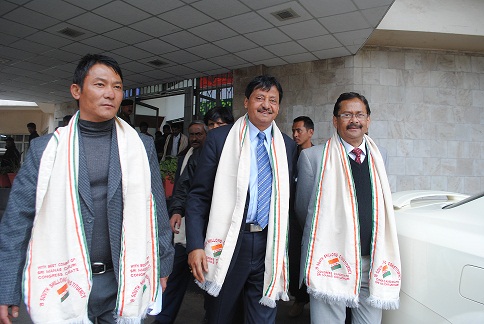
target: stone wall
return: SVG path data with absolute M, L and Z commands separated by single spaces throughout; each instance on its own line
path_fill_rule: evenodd
M 255 76 L 264 73 L 274 75 L 280 82 L 284 90 L 284 96 L 277 122 L 282 131 L 290 135 L 293 118 L 303 114 L 311 117 L 315 124 L 314 144 L 320 144 L 333 134 L 332 113 L 334 103 L 341 92 L 355 91 L 367 96 L 372 112 L 369 133 L 377 144 L 386 148 L 389 155 L 389 177 L 392 191 L 419 189 L 445 190 L 473 194 L 484 190 L 484 55 L 448 52 L 365 47 L 354 56 L 273 67 L 257 66 L 234 71 L 234 115 L 238 117 L 246 112 L 243 106 L 245 85 Z

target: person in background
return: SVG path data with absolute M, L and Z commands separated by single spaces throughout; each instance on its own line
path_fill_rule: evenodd
M 246 87 L 244 105 L 248 112 L 230 126 L 224 126 L 210 131 L 200 156 L 186 204 L 186 220 L 188 263 L 197 282 L 207 292 L 205 305 L 208 323 L 232 323 L 234 316 L 241 318 L 242 314 L 234 314 L 239 296 L 243 291 L 246 323 L 275 323 L 277 299 L 288 300 L 287 289 L 287 253 L 286 244 L 290 196 L 293 186 L 293 169 L 295 165 L 297 149 L 294 141 L 280 131 L 274 121 L 278 113 L 283 94 L 282 87 L 274 77 L 264 76 L 255 77 Z
M 292 132 L 293 138 L 296 143 L 298 147 L 298 156 L 302 150 L 310 147 L 314 146 L 311 141 L 311 139 L 314 133 L 314 123 L 309 117 L 305 116 L 299 116 L 293 120 Z
M 72 117 L 72 115 L 65 115 L 63 118 L 63 126 L 67 126 L 69 122 Z
M 10 317 L 17 317 L 22 293 L 33 322 L 88 322 L 111 323 L 140 322 L 155 299 L 159 290 L 164 289 L 173 264 L 173 248 L 171 244 L 171 234 L 154 142 L 115 117 L 123 95 L 123 79 L 121 69 L 115 60 L 107 56 L 87 54 L 81 59 L 76 69 L 70 90 L 72 97 L 78 101 L 79 110 L 66 127 L 61 127 L 55 132 L 34 140 L 12 187 L 7 206 L 0 225 L 0 260 L 9 260 L 0 264 L 0 323 L 11 323 Z
M 171 300 L 164 305 L 164 310 L 157 317 L 157 323 L 171 323 L 175 320 L 187 288 L 188 280 L 192 277 L 187 262 L 185 221 L 184 221 L 186 197 L 193 179 L 201 149 L 194 147 L 189 150 L 185 156 L 182 163 L 179 163 L 179 169 L 177 173 L 175 189 L 170 204 L 169 213 L 171 216 L 170 223 L 174 232 L 175 254 L 174 269 L 168 281 L 167 288 L 164 295 L 164 300 Z M 233 124 L 234 120 L 232 113 L 225 107 L 217 106 L 208 110 L 203 119 L 207 131 L 229 124 Z M 189 126 L 189 135 L 190 146 L 193 147 L 192 134 Z M 239 319 L 233 323 L 242 323 L 244 319 Z
M 118 115 L 118 117 L 122 119 L 134 128 L 134 125 L 131 120 L 131 116 L 133 112 L 133 100 L 129 99 L 125 99 L 121 102 L 120 109 Z
M 172 127 L 168 124 L 164 124 L 166 125 L 163 125 L 162 130 L 163 134 L 162 132 L 161 143 L 161 148 L 163 152 L 164 146 L 165 146 L 167 137 L 172 133 L 171 128 Z
M 172 133 L 171 128 L 172 127 L 168 124 L 164 124 L 166 125 L 163 125 L 162 129 L 163 133 L 163 135 L 165 138 L 165 140 L 167 136 Z
M 207 111 L 204 117 L 204 121 L 208 128 L 210 130 L 229 124 L 234 124 L 234 118 L 232 114 L 229 109 L 221 106 L 216 106 Z
M 301 223 L 305 223 L 302 246 L 300 282 L 306 282 L 310 296 L 310 309 L 311 321 L 315 323 L 345 323 L 346 305 L 352 308 L 352 323 L 363 324 L 373 324 L 380 323 L 382 318 L 382 309 L 398 309 L 401 280 L 401 264 L 390 188 L 383 160 L 378 148 L 371 138 L 366 135 L 370 124 L 370 108 L 366 97 L 354 92 L 340 94 L 334 106 L 333 116 L 334 134 L 325 144 L 312 147 L 302 151 L 298 161 L 298 176 L 295 206 L 296 213 Z
M 148 134 L 148 130 L 149 126 L 148 123 L 143 121 L 139 125 L 140 133 L 148 136 L 152 138 L 153 139 L 154 139 L 152 135 L 149 132 Z
M 162 161 L 168 156 L 174 156 L 183 155 L 183 151 L 188 150 L 188 140 L 187 136 L 181 133 L 183 127 L 182 124 L 177 123 L 171 125 L 172 133 L 168 135 L 166 141 Z
M 185 227 L 185 220 L 184 222 L 186 197 L 197 165 L 197 160 L 207 135 L 208 129 L 204 122 L 199 120 L 194 120 L 188 127 L 190 148 L 184 158 L 177 173 L 181 174 L 176 181 L 174 192 L 169 207 L 170 223 L 174 236 L 175 255 L 173 269 L 167 283 L 167 288 L 163 294 L 163 308 L 160 314 L 157 315 L 155 323 L 169 324 L 174 323 L 183 300 L 191 276 L 187 262 Z
M 299 282 L 301 243 L 303 231 L 303 224 L 299 224 L 293 208 L 291 208 L 290 220 L 289 251 L 289 273 L 290 277 L 289 290 L 292 296 L 294 296 L 295 300 L 287 315 L 293 318 L 301 315 L 306 304 L 309 303 L 309 296 L 307 292 L 307 287 L 303 284 L 299 287 Z M 293 138 L 297 145 L 298 151 L 298 157 L 302 150 L 313 146 L 311 139 L 314 133 L 314 123 L 308 116 L 299 116 L 293 120 L 292 131 Z M 293 199 L 290 206 L 293 207 Z
M 157 153 L 158 161 L 161 161 L 161 157 L 163 152 L 163 147 L 161 144 L 161 143 L 163 140 L 163 133 L 160 131 L 156 131 L 155 134 L 154 138 L 155 144 L 155 148 Z
M 3 167 L 7 168 L 16 169 L 20 167 L 21 155 L 21 154 L 16 147 L 14 140 L 15 139 L 11 137 L 7 137 L 5 141 L 5 146 L 6 150 L 1 160 L 0 166 Z
M 171 128 L 169 124 L 164 124 L 162 130 L 163 128 L 163 134 L 160 130 L 155 133 L 155 145 L 158 157 L 158 160 L 161 161 L 164 151 L 164 147 L 166 143 L 166 139 L 171 132 Z
M 32 122 L 31 122 L 27 124 L 28 131 L 30 135 L 29 136 L 29 145 L 32 140 L 33 139 L 39 137 L 39 135 L 36 130 L 36 124 Z

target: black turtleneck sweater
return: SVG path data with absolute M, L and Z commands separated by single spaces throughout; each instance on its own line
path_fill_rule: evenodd
M 111 252 L 107 214 L 107 202 L 108 184 L 109 164 L 111 149 L 112 132 L 114 125 L 114 118 L 108 121 L 96 123 L 83 120 L 79 120 L 80 142 L 84 151 L 84 155 L 87 167 L 94 210 L 94 222 L 90 252 L 90 258 L 91 262 L 106 262 L 111 261 Z

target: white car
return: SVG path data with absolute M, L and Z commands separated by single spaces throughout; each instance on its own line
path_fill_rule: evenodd
M 445 323 L 484 323 L 484 192 L 471 197 L 456 193 L 433 191 L 406 191 L 393 194 L 393 200 L 402 264 L 402 287 L 400 295 L 400 309 L 383 312 L 383 323 L 393 324 L 426 323 L 436 324 Z

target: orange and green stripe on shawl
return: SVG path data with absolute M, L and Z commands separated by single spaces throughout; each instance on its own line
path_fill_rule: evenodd
M 379 207 L 378 205 L 379 199 L 377 187 L 379 185 L 375 179 L 376 169 L 373 157 L 370 151 L 368 162 L 369 163 L 370 179 L 372 194 L 372 207 L 373 213 L 372 217 L 373 225 L 371 247 L 371 255 L 370 274 L 373 268 L 373 263 L 375 259 L 375 255 L 377 240 L 378 239 L 377 235 L 379 232 Z
M 83 272 L 87 275 L 86 281 L 88 284 L 88 291 L 91 287 L 91 271 L 89 255 L 87 251 L 87 243 L 83 225 L 79 194 L 78 185 L 78 165 L 75 163 L 78 162 L 78 151 L 76 152 L 75 148 L 79 149 L 78 128 L 79 113 L 77 113 L 74 122 L 70 125 L 69 132 L 69 138 L 73 140 L 68 143 L 68 165 L 70 169 L 68 173 L 69 178 L 68 181 L 70 192 L 71 201 L 75 224 L 76 234 L 81 251 L 83 266 L 85 271 Z
M 156 264 L 153 262 L 152 268 L 152 272 L 153 284 L 151 288 L 152 292 L 152 302 L 156 299 L 158 292 L 159 284 L 158 286 L 160 264 L 159 263 L 159 258 L 155 257 L 159 255 L 158 232 L 157 216 L 156 209 L 156 201 L 154 198 L 153 194 L 151 194 L 150 199 L 150 215 L 151 237 L 152 247 L 151 245 L 152 253 L 152 257 L 154 262 L 156 259 Z
M 325 169 L 327 161 L 329 155 L 328 152 L 331 141 L 331 138 L 325 145 L 321 159 L 322 159 L 321 167 L 319 171 L 318 177 L 319 181 L 317 189 L 316 199 L 314 207 L 314 211 L 311 226 L 310 235 L 310 239 L 306 258 L 305 275 L 306 279 L 306 283 L 309 287 L 310 283 L 310 273 L 312 265 L 312 257 L 314 252 L 315 236 L 319 221 L 319 216 L 318 218 L 320 207 L 320 202 L 323 190 L 322 185 L 324 174 Z
M 246 115 L 246 119 L 245 117 L 242 124 L 241 130 L 239 134 L 239 138 L 240 148 L 242 148 L 249 128 L 248 125 L 248 115 Z
M 274 142 L 274 136 L 272 136 L 271 148 L 270 153 L 270 158 L 274 167 L 273 174 L 273 187 L 275 190 L 274 194 L 273 209 L 273 243 L 276 248 L 272 252 L 273 255 L 272 260 L 272 275 L 271 280 L 265 293 L 265 296 L 271 296 L 274 290 L 275 286 L 275 282 L 278 274 L 277 271 L 277 266 L 279 263 L 279 243 L 281 235 L 280 220 L 281 215 L 281 211 L 279 195 L 280 190 L 279 173 L 279 164 L 277 158 L 277 154 Z M 285 280 L 284 283 L 284 288 L 286 288 L 285 285 Z
M 360 284 L 359 279 L 361 277 L 360 256 L 359 232 L 360 230 L 359 225 L 358 212 L 357 214 L 358 207 L 358 203 L 356 197 L 356 191 L 353 177 L 351 172 L 351 168 L 348 154 L 347 154 L 344 146 L 341 141 L 341 137 L 339 137 L 340 141 L 338 143 L 340 147 L 341 159 L 343 162 L 343 168 L 345 172 L 345 177 L 347 181 L 347 188 L 349 188 L 353 226 L 353 242 L 355 242 L 354 247 L 355 273 L 355 285 L 353 291 L 355 295 L 358 293 Z

